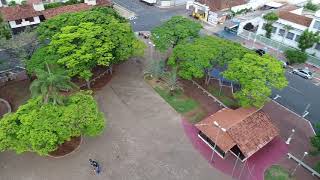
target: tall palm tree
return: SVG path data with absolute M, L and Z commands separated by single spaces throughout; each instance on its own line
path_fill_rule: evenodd
M 164 80 L 170 91 L 170 94 L 173 95 L 176 90 L 182 90 L 183 88 L 180 82 L 179 81 L 177 73 L 177 68 L 174 68 L 172 71 L 164 73 L 162 76 L 163 81 Z
M 38 70 L 36 73 L 37 79 L 32 82 L 30 88 L 31 93 L 33 97 L 40 96 L 42 96 L 43 100 L 45 104 L 50 102 L 54 104 L 62 104 L 62 99 L 58 92 L 61 90 L 70 90 L 78 87 L 75 84 L 71 82 L 70 77 L 66 75 L 63 71 L 58 71 L 58 70 L 53 73 L 50 68 L 48 64 L 46 64 L 47 71 L 43 70 Z

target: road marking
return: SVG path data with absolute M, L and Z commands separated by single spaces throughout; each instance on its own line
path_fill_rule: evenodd
M 297 92 L 298 93 L 303 95 L 303 93 L 299 90 L 289 85 L 287 87 Z
M 273 99 L 274 100 L 279 99 L 277 98 L 281 98 L 281 96 L 277 94 L 276 95 Z

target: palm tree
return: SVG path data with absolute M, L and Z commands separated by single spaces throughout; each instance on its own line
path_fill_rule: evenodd
M 53 71 L 52 73 L 48 64 L 46 64 L 47 71 L 43 70 L 37 70 L 36 74 L 37 78 L 37 79 L 32 82 L 30 88 L 30 92 L 31 90 L 32 97 L 41 96 L 42 96 L 43 100 L 43 103 L 47 104 L 47 103 L 51 102 L 54 104 L 62 104 L 62 99 L 58 92 L 61 90 L 65 90 L 65 91 L 73 89 L 78 87 L 73 83 L 71 82 L 70 77 L 65 74 L 64 71 L 60 71 L 58 70 L 53 73 Z
M 289 31 L 293 29 L 293 27 L 289 25 L 284 25 L 283 27 L 285 31 L 282 38 L 281 44 L 285 43 L 284 42 L 285 37 L 288 35 Z M 278 46 L 278 50 L 276 56 L 277 58 L 280 50 L 280 42 Z
M 146 71 L 144 73 L 144 77 L 148 77 L 155 78 L 156 80 L 160 78 L 162 76 L 164 69 L 164 62 L 160 60 L 154 60 L 150 61 L 146 68 Z
M 163 81 L 164 80 L 170 91 L 170 94 L 173 95 L 173 93 L 177 90 L 181 90 L 183 89 L 181 83 L 179 81 L 177 73 L 177 68 L 174 68 L 172 71 L 164 73 L 162 76 Z

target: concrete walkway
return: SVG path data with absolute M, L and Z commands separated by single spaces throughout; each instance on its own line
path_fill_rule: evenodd
M 211 179 L 222 180 L 231 179 L 209 165 L 206 161 L 192 146 L 185 135 L 181 122 L 181 117 L 148 86 L 142 79 L 142 70 L 139 65 L 133 61 L 129 61 L 119 67 L 110 83 L 101 90 L 96 95 L 102 111 L 105 113 L 108 119 L 108 126 L 105 131 L 101 136 L 94 138 L 85 138 L 83 143 L 79 150 L 73 154 L 64 158 L 58 159 L 54 159 L 46 157 L 40 157 L 32 153 L 26 153 L 21 155 L 17 155 L 11 152 L 6 152 L 0 153 L 0 180 L 7 180 L 81 180 L 94 179 L 113 180 L 170 180 L 174 179 L 189 180 L 206 180 Z M 89 167 L 88 162 L 88 158 L 93 158 L 98 160 L 102 165 L 102 174 L 95 177 Z

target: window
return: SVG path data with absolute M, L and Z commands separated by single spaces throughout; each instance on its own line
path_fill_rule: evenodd
M 296 35 L 295 40 L 297 43 L 299 41 L 300 35 Z
M 315 21 L 313 28 L 320 30 L 320 21 Z
M 284 36 L 285 34 L 285 30 L 284 29 L 280 29 L 278 35 L 280 36 Z
M 276 27 L 272 27 L 272 33 L 276 33 L 277 29 Z
M 31 22 L 34 22 L 34 18 L 33 17 L 29 17 L 24 20 Z
M 18 25 L 22 23 L 22 19 L 18 19 L 20 20 L 15 20 L 15 23 Z
M 288 32 L 286 36 L 287 39 L 293 40 L 295 34 L 290 32 Z
M 320 43 L 317 43 L 315 47 L 315 49 L 320 51 Z

